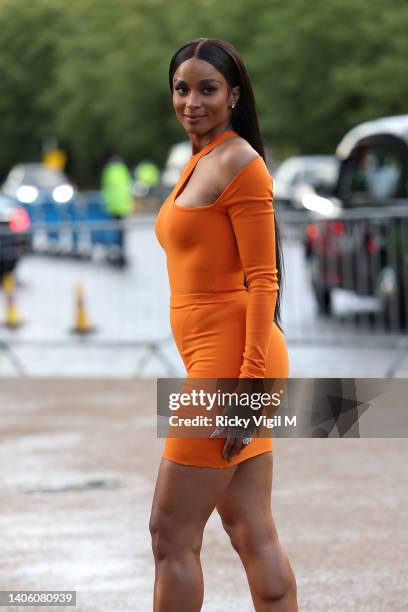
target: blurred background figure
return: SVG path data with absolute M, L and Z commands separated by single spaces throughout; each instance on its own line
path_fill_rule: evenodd
M 132 192 L 132 178 L 129 169 L 121 157 L 117 155 L 112 155 L 102 170 L 101 187 L 101 191 L 106 212 L 122 223 L 118 229 L 118 245 L 119 249 L 115 264 L 124 267 L 127 265 L 125 238 L 125 229 L 123 225 L 123 219 L 131 215 L 134 209 L 134 204 Z
M 137 198 L 147 197 L 153 195 L 154 189 L 158 183 L 160 178 L 160 169 L 153 161 L 146 159 L 137 164 L 134 170 L 134 174 L 133 195 Z
M 362 147 L 357 156 L 357 165 L 353 185 L 354 191 L 367 192 L 371 197 L 378 198 L 396 198 L 401 174 L 399 159 L 395 152 L 383 148 L 383 150 L 374 152 L 368 147 Z

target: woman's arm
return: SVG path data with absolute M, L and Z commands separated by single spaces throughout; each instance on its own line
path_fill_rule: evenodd
M 248 286 L 248 303 L 246 317 L 246 338 L 242 364 L 240 370 L 240 378 L 263 378 L 266 370 L 266 358 L 271 337 L 277 296 L 279 288 L 276 261 L 275 230 L 273 200 L 272 180 L 263 159 L 258 156 L 240 170 L 230 192 L 225 206 L 233 227 L 237 242 L 240 257 Z

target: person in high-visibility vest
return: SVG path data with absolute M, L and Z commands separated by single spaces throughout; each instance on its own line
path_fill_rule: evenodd
M 158 183 L 160 176 L 160 170 L 156 164 L 149 160 L 143 160 L 136 166 L 134 172 L 135 182 L 135 194 L 141 197 L 148 195 L 152 189 Z
M 116 219 L 120 220 L 132 214 L 134 207 L 134 202 L 132 194 L 132 178 L 128 168 L 120 156 L 113 156 L 105 166 L 102 173 L 102 181 L 101 189 L 106 212 Z M 119 245 L 120 251 L 116 263 L 124 267 L 127 263 L 125 249 L 124 228 L 119 226 Z

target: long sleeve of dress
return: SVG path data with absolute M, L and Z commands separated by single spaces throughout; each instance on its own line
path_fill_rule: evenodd
M 245 166 L 239 173 L 231 186 L 226 209 L 233 226 L 240 258 L 245 275 L 249 293 L 247 306 L 245 347 L 239 378 L 263 378 L 265 373 L 266 352 L 270 344 L 276 303 L 279 288 L 276 261 L 275 229 L 272 179 L 262 158 L 258 157 Z

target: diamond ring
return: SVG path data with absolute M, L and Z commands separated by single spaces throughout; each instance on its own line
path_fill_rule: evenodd
M 251 443 L 252 439 L 252 437 L 246 436 L 242 439 L 242 444 L 245 445 L 247 445 Z

